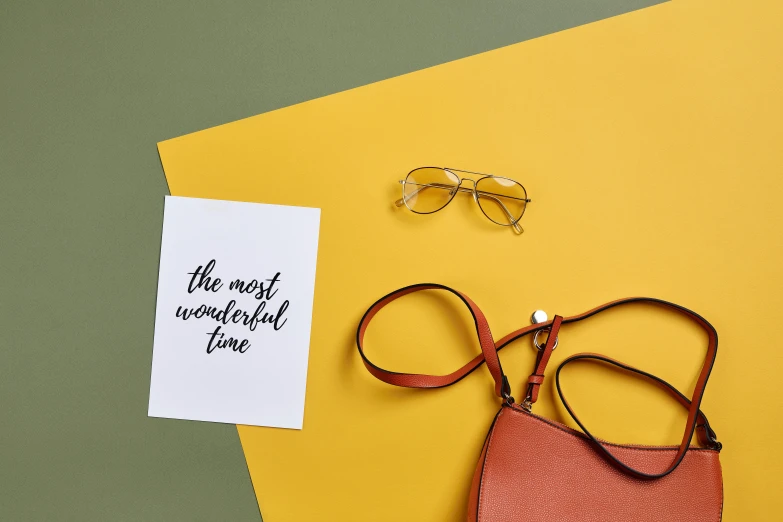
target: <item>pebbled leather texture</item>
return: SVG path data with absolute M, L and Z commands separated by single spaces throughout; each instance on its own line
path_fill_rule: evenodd
M 468 505 L 468 522 L 520 522 L 543 521 L 574 522 L 698 522 L 717 522 L 721 520 L 723 498 L 721 469 L 718 450 L 691 447 L 679 467 L 665 477 L 653 480 L 637 478 L 618 469 L 594 450 L 590 440 L 579 432 L 514 407 L 503 406 L 491 427 L 478 463 Z M 659 469 L 667 466 L 677 452 L 677 447 L 649 447 L 612 445 L 612 450 L 635 467 Z

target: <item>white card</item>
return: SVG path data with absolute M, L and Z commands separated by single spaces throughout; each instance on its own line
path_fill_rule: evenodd
M 148 416 L 298 429 L 302 429 L 320 217 L 320 209 L 166 196 L 160 263 Z

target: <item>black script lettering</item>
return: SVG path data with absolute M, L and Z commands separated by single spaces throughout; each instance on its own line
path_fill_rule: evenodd
M 209 315 L 212 309 L 214 311 L 214 307 L 207 307 L 206 305 L 202 304 L 196 310 L 192 312 L 193 316 L 197 318 L 197 319 L 201 319 L 204 315 Z
M 187 308 L 182 309 L 184 308 L 182 306 L 178 306 L 176 314 L 175 313 L 176 317 L 181 317 L 184 319 L 182 320 L 187 320 L 193 312 L 191 310 Z
M 193 272 L 187 273 L 192 276 L 188 286 L 188 293 L 192 293 L 197 289 L 202 288 L 207 291 L 216 292 L 223 286 L 220 278 L 216 278 L 213 280 L 209 275 L 212 271 L 216 263 L 214 258 L 207 263 L 206 267 L 200 266 Z
M 248 283 L 240 279 L 236 279 L 230 283 L 229 288 L 231 290 L 236 290 L 240 293 L 253 293 L 257 289 L 259 285 L 258 281 L 254 279 Z
M 287 321 L 287 318 L 280 323 L 280 319 L 282 318 L 283 314 L 287 309 L 289 305 L 289 301 L 285 300 L 281 305 L 275 318 L 273 326 L 274 330 L 280 330 L 284 325 Z
M 270 283 L 268 286 L 266 292 L 266 299 L 271 300 L 277 292 L 276 288 L 273 293 L 272 290 L 276 282 L 279 281 L 280 271 L 271 279 L 266 279 Z
M 232 337 L 225 338 L 225 333 L 220 332 L 221 326 L 217 326 L 213 332 L 207 333 L 210 337 L 206 350 L 209 355 L 217 348 L 220 349 L 230 348 L 235 352 L 244 353 L 252 346 L 247 339 L 236 339 Z
M 224 334 L 221 333 L 220 332 L 221 327 L 217 326 L 215 330 L 211 333 L 206 334 L 211 336 L 207 346 L 206 353 L 211 354 L 214 349 L 214 347 L 212 346 L 216 336 L 220 333 L 222 338 Z
M 271 279 L 265 279 L 269 284 L 265 286 L 264 283 L 254 279 L 249 282 L 240 279 L 236 279 L 229 284 L 229 290 L 236 290 L 240 293 L 254 294 L 255 299 L 262 299 L 271 300 L 277 292 L 277 288 L 273 291 L 274 284 L 279 281 L 280 271 Z
M 212 318 L 219 322 L 222 322 L 223 324 L 227 324 L 229 320 L 229 314 L 236 304 L 236 301 L 232 299 L 229 301 L 224 309 L 217 312 Z M 240 313 L 241 315 L 241 310 L 238 310 Z
M 255 331 L 258 324 L 263 322 L 268 315 L 267 313 L 262 315 L 263 309 L 264 311 L 266 304 L 266 300 L 257 305 L 257 307 L 252 316 L 248 316 L 245 313 L 245 317 L 243 320 L 243 324 L 245 324 L 251 331 Z

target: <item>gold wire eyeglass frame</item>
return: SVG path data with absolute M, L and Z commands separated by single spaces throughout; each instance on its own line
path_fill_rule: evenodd
M 511 226 L 515 233 L 522 234 L 525 230 L 518 224 L 524 214 L 528 203 L 533 201 L 527 197 L 527 189 L 517 181 L 510 178 L 477 172 L 445 167 L 419 167 L 409 172 L 405 179 L 399 181 L 402 187 L 402 197 L 394 202 L 395 206 L 400 207 L 405 206 L 411 211 L 418 214 L 429 214 L 437 212 L 446 207 L 453 199 L 457 192 L 470 193 L 484 215 L 492 222 L 501 226 Z M 429 212 L 416 211 L 407 203 L 420 192 L 430 188 L 435 188 L 449 190 L 449 199 L 441 207 Z M 482 180 L 487 178 L 503 179 L 519 185 L 525 193 L 525 198 L 517 198 L 512 196 L 477 190 L 477 184 Z M 438 183 L 420 184 L 408 181 L 409 176 L 420 169 L 439 169 L 451 174 L 459 180 L 455 185 Z M 487 215 L 479 202 L 479 198 L 491 199 L 502 209 L 509 221 L 509 224 L 499 223 Z M 523 201 L 525 205 L 519 217 L 515 217 L 500 199 L 500 197 Z M 456 172 L 481 176 L 479 179 L 463 178 L 456 174 Z M 414 185 L 419 187 L 406 196 L 405 191 L 405 185 Z M 463 181 L 469 181 L 473 183 L 472 188 L 462 186 Z

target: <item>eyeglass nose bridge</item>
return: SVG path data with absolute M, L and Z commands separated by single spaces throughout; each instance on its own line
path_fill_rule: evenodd
M 476 180 L 469 178 L 462 178 L 457 175 L 449 169 L 443 169 L 452 174 L 459 179 L 459 183 L 457 185 L 456 191 L 463 191 L 467 190 L 471 193 L 476 203 L 478 203 L 478 195 L 476 187 Z M 468 187 L 462 187 L 462 182 L 469 181 L 473 183 L 472 188 Z

